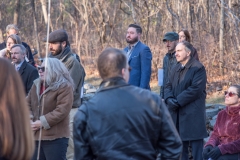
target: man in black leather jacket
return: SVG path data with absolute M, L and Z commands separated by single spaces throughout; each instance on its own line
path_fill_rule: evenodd
M 129 71 L 130 69 L 127 63 L 126 55 L 120 50 L 112 48 L 108 48 L 101 53 L 98 59 L 98 70 L 100 75 L 103 80 L 95 96 L 93 97 L 87 102 L 80 106 L 74 118 L 74 130 L 75 160 L 87 159 L 89 160 L 93 159 L 106 160 L 120 159 L 124 160 L 128 159 L 147 160 L 160 158 L 162 160 L 176 160 L 180 158 L 182 147 L 181 139 L 180 139 L 167 108 L 158 95 L 144 89 L 134 86 L 128 85 L 127 82 L 129 78 Z

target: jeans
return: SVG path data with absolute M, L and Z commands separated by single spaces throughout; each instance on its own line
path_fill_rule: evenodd
M 40 149 L 39 160 L 66 160 L 66 155 L 68 144 L 68 138 L 57 138 L 59 139 L 51 140 L 41 140 L 40 147 Z M 32 160 L 37 160 L 38 153 L 39 141 L 36 141 L 36 146 L 34 154 Z

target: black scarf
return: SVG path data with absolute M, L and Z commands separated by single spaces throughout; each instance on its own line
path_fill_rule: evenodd
M 71 47 L 67 46 L 65 48 L 60 54 L 56 55 L 52 55 L 52 53 L 49 54 L 49 57 L 52 58 L 62 59 L 64 57 L 70 52 L 70 48 Z

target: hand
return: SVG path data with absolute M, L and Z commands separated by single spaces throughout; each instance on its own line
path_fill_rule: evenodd
M 31 123 L 32 130 L 34 131 L 39 130 L 42 126 L 42 124 L 40 120 L 38 120 L 36 121 Z
M 209 157 L 208 154 L 213 148 L 213 146 L 211 145 L 206 146 L 203 150 L 203 154 L 202 152 L 203 155 L 203 158 L 206 159 L 210 158 Z
M 222 154 L 219 148 L 220 147 L 216 147 L 214 148 L 207 154 L 210 158 L 214 160 L 219 158 Z
M 175 110 L 179 108 L 180 107 L 176 99 L 174 98 L 168 98 L 166 101 L 168 108 L 171 108 L 169 109 Z

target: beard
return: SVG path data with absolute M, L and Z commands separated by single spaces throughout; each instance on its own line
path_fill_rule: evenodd
M 136 44 L 134 43 L 138 42 L 138 37 L 135 37 L 135 38 L 128 40 L 126 37 L 126 42 L 130 44 Z
M 53 55 L 57 55 L 61 53 L 62 51 L 62 46 L 60 44 L 59 46 L 56 50 L 50 49 L 50 51 L 52 54 Z

